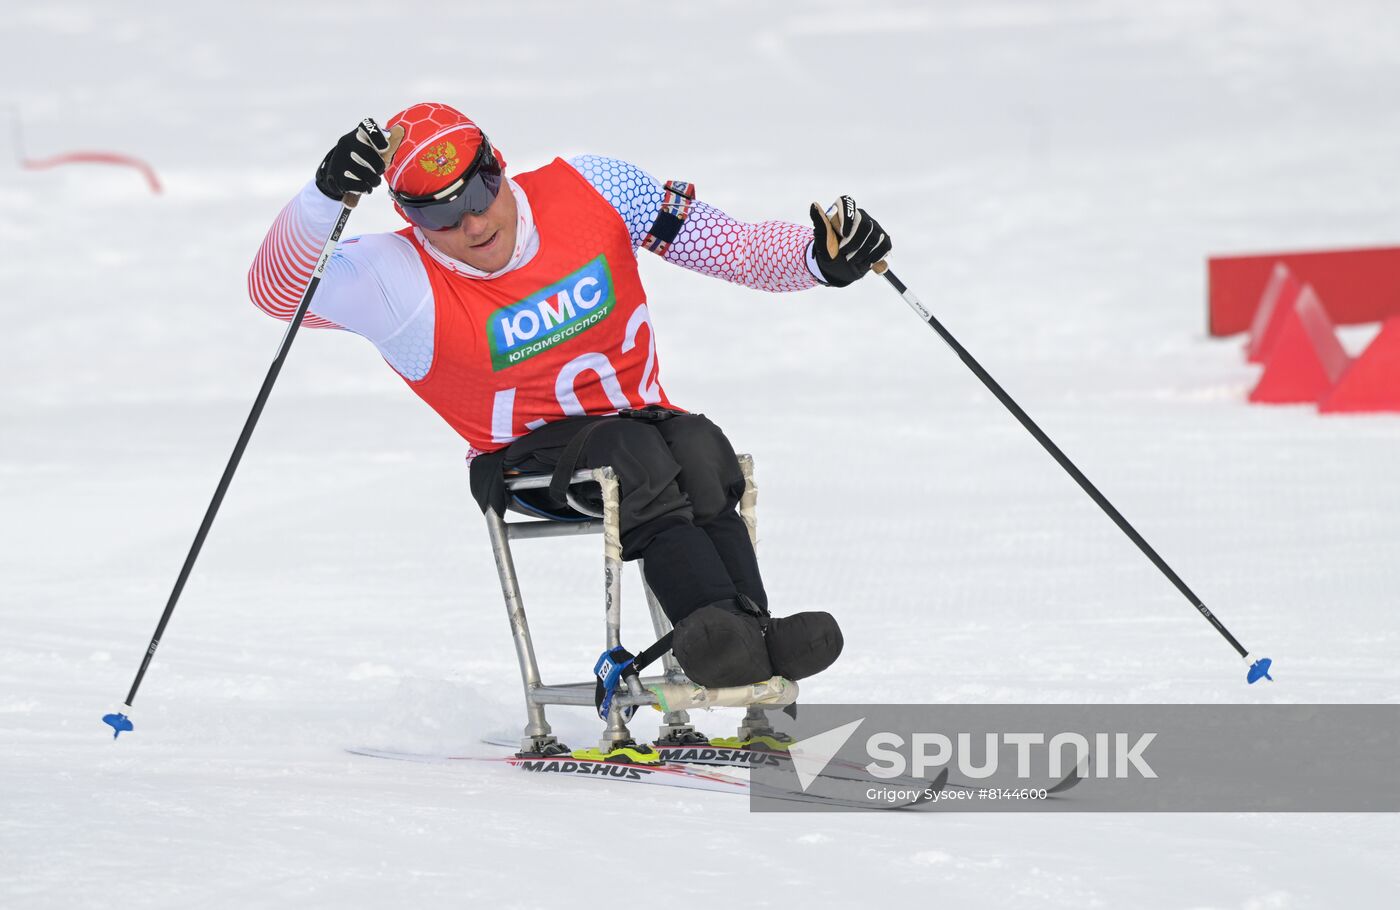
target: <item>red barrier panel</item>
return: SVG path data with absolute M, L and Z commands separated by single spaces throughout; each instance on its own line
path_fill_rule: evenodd
M 1349 358 L 1337 337 L 1334 325 L 1311 287 L 1305 285 L 1287 315 L 1259 382 L 1249 395 L 1249 401 L 1259 403 L 1315 403 L 1327 396 L 1348 366 Z
M 1357 412 L 1400 411 L 1400 318 L 1393 318 L 1386 321 L 1380 332 L 1346 371 L 1330 394 L 1322 402 L 1319 409 L 1324 412 Z
M 1247 362 L 1262 363 L 1266 362 L 1292 309 L 1302 288 L 1302 284 L 1283 263 L 1277 263 L 1257 306 L 1251 326 L 1246 351 Z
M 1354 324 L 1379 321 L 1400 313 L 1400 246 L 1319 252 L 1279 253 L 1244 256 L 1212 257 L 1208 260 L 1209 331 L 1212 336 L 1226 336 L 1248 330 L 1275 263 L 1284 263 L 1301 282 L 1312 285 L 1327 303 L 1330 316 L 1336 324 Z

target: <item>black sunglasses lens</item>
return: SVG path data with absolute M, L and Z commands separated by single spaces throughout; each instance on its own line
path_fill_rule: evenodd
M 424 205 L 411 205 L 400 202 L 401 207 L 411 222 L 424 229 L 436 231 L 452 229 L 460 225 L 467 214 L 481 215 L 490 207 L 499 193 L 503 178 L 498 169 L 490 171 L 483 169 L 472 176 L 457 195 Z

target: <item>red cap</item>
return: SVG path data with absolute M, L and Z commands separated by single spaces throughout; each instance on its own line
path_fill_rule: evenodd
M 412 196 L 430 195 L 459 178 L 471 162 L 484 135 L 473 121 L 451 106 L 439 103 L 423 102 L 414 105 L 394 115 L 386 124 L 386 131 L 401 124 L 405 131 L 404 138 L 386 175 L 390 187 L 397 192 Z M 504 170 L 505 161 L 498 148 L 493 147 L 496 157 Z

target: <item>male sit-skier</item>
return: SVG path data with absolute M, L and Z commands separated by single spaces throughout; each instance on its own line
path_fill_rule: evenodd
M 408 228 L 344 240 L 329 263 L 304 324 L 348 329 L 369 339 L 398 374 L 471 445 L 473 489 L 483 508 L 504 506 L 503 470 L 545 472 L 611 465 L 619 476 L 623 558 L 644 558 L 644 575 L 674 627 L 673 654 L 692 681 L 709 687 L 744 685 L 779 675 L 796 680 L 822 671 L 838 657 L 844 640 L 835 619 L 824 611 L 772 617 L 753 548 L 736 506 L 745 485 L 731 443 L 710 420 L 674 407 L 661 387 L 655 339 L 635 257 L 640 246 L 692 271 L 772 292 L 851 284 L 889 252 L 892 245 L 876 221 L 843 196 L 838 255 L 828 256 L 822 212 L 813 205 L 813 228 L 777 221 L 745 224 L 698 200 L 690 183 L 662 182 L 626 161 L 584 154 L 508 178 L 503 155 L 471 120 L 447 105 L 420 102 L 389 119 L 406 133 L 387 171 L 389 194 Z M 367 120 L 336 143 L 309 182 L 278 216 L 254 261 L 249 278 L 250 296 L 262 310 L 284 320 L 291 318 L 346 193 L 366 194 L 381 183 L 389 137 Z

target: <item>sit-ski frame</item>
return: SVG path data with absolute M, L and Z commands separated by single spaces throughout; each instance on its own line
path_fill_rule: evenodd
M 530 520 L 508 522 L 492 508 L 485 515 L 522 677 L 528 720 L 520 746 L 524 754 L 549 754 L 565 751 L 555 738 L 545 715 L 545 704 L 595 707 L 595 681 L 550 686 L 542 683 L 510 546 L 512 540 L 602 533 L 604 544 L 604 590 L 606 649 L 619 647 L 622 568 L 620 534 L 619 483 L 612 467 L 579 470 L 571 477 L 569 503 L 574 509 L 595 518 L 580 521 Z M 634 741 L 624 719 L 629 707 L 660 706 L 657 695 L 646 688 L 646 684 L 663 683 L 692 686 L 669 650 L 662 658 L 662 675 L 647 677 L 627 677 L 627 691 L 616 694 L 598 749 L 605 752 Z M 746 485 L 738 507 L 752 541 L 756 547 L 756 488 L 751 455 L 737 456 Z M 702 741 L 683 709 L 665 712 L 657 740 L 669 742 Z M 762 708 L 751 703 L 737 734 L 742 738 L 773 733 Z M 672 628 L 642 573 L 642 582 L 655 634 L 658 639 Z M 575 485 L 597 482 L 602 491 L 603 511 L 600 516 L 572 495 Z M 547 488 L 552 478 L 547 474 L 506 477 L 507 493 Z

